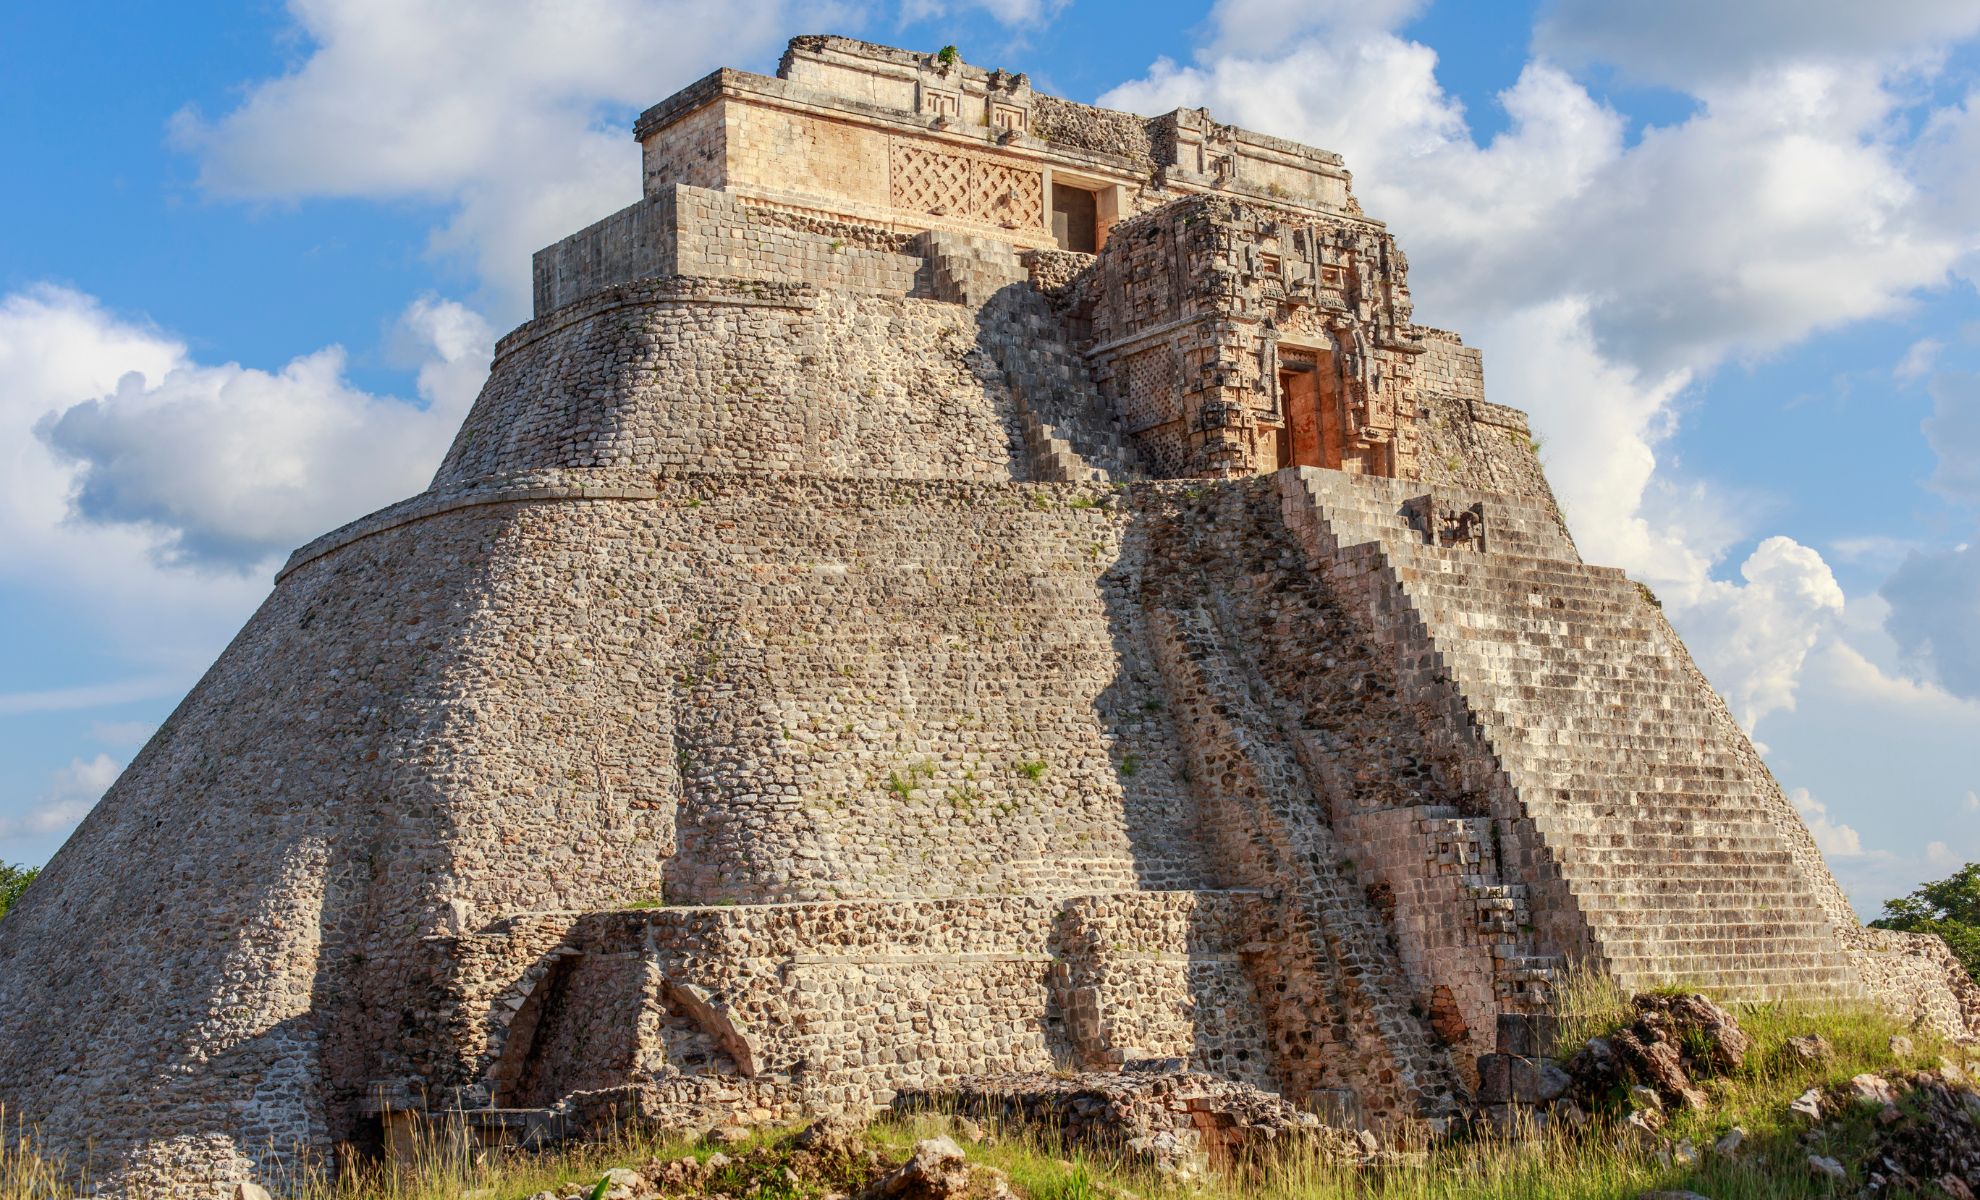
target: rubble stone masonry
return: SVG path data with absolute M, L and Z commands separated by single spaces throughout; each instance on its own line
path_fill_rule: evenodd
M 1980 1032 L 1980 1005 L 1939 942 L 1861 930 L 1773 779 L 1642 588 L 1576 555 L 1522 413 L 1486 401 L 1478 352 L 1413 318 L 1402 251 L 1356 204 L 1338 156 L 1221 125 L 1197 110 L 1144 119 L 1034 94 L 1025 76 L 839 38 L 797 38 L 775 79 L 723 70 L 642 115 L 645 198 L 536 255 L 536 316 L 499 343 L 487 384 L 427 491 L 300 547 L 262 606 L 0 925 L 0 1107 L 109 1187 L 219 1196 L 247 1178 L 284 1188 L 309 1161 L 385 1152 L 423 1112 L 491 1141 L 552 1136 L 631 1116 L 678 1124 L 868 1108 L 966 1076 L 1172 1064 L 1265 1088 L 1332 1121 L 1436 1124 L 1467 1111 L 1505 1023 L 1547 1011 L 1562 969 L 1584 963 L 1634 987 L 1684 980 L 1731 999 L 1873 1000 L 1956 1033 Z

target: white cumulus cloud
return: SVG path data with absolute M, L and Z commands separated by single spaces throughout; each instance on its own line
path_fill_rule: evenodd
M 1785 536 L 1766 537 L 1740 565 L 1740 584 L 1709 579 L 1686 602 L 1682 612 L 1692 649 L 1709 668 L 1743 726 L 1751 732 L 1762 717 L 1779 710 L 1792 710 L 1803 666 L 1822 635 L 1832 628 L 1845 609 L 1844 593 L 1819 553 Z
M 0 842 L 65 833 L 83 818 L 119 774 L 122 765 L 103 753 L 88 759 L 73 759 L 68 766 L 55 772 L 48 787 L 32 806 L 19 815 L 0 815 Z
M 1692 388 L 1726 362 L 1772 354 L 1818 331 L 1902 310 L 1920 290 L 1940 284 L 1977 242 L 1970 218 L 1953 218 L 1934 182 L 1958 157 L 1947 149 L 1925 154 L 1904 139 L 1909 117 L 1932 129 L 1934 143 L 1960 147 L 1973 131 L 1954 108 L 1917 114 L 1913 90 L 1920 40 L 1969 29 L 1950 9 L 1904 33 L 1804 45 L 1789 32 L 1752 50 L 1728 47 L 1723 67 L 1684 78 L 1697 104 L 1689 116 L 1630 138 L 1626 122 L 1553 59 L 1537 55 L 1502 95 L 1506 128 L 1480 145 L 1459 102 L 1439 84 L 1435 51 L 1395 32 L 1409 12 L 1403 4 L 1386 19 L 1328 24 L 1324 36 L 1242 40 L 1214 22 L 1194 63 L 1161 60 L 1101 101 L 1147 113 L 1206 105 L 1221 119 L 1342 152 L 1366 210 L 1389 223 L 1410 255 L 1418 314 L 1484 348 L 1490 396 L 1531 413 L 1552 482 L 1587 558 L 1620 565 L 1652 584 L 1746 724 L 1793 703 L 1795 676 L 1842 600 L 1817 551 L 1753 527 L 1745 500 L 1674 477 L 1660 457 Z M 1565 47 L 1601 23 L 1593 6 L 1561 3 L 1552 9 L 1540 43 Z M 1742 18 L 1720 14 L 1700 26 L 1744 38 Z M 1728 579 L 1730 548 L 1751 537 L 1759 546 Z M 1271 0 L 1227 0 L 1219 15 L 1269 8 Z M 1618 12 L 1609 33 L 1664 17 Z
M 1931 374 L 1944 347 L 1943 342 L 1935 338 L 1928 337 L 1919 339 L 1910 345 L 1893 370 L 1893 377 L 1902 382 L 1909 382 L 1924 378 Z
M 1858 832 L 1850 826 L 1833 822 L 1829 816 L 1826 806 L 1815 799 L 1806 788 L 1795 788 L 1789 794 L 1790 800 L 1809 828 L 1821 853 L 1828 858 L 1850 858 L 1863 856 L 1865 852 Z
M 303 356 L 272 372 L 235 364 L 206 365 L 180 360 L 154 379 L 132 370 L 105 396 L 76 404 L 37 422 L 38 436 L 77 467 L 73 501 L 78 516 L 93 523 L 130 525 L 158 534 L 161 553 L 171 561 L 251 567 L 336 525 L 419 491 L 453 435 L 485 374 L 493 334 L 479 317 L 453 302 L 427 299 L 414 304 L 401 319 L 424 343 L 430 357 L 420 370 L 421 405 L 370 395 L 345 380 L 346 352 L 335 345 Z
M 366 394 L 341 377 L 342 351 L 322 350 L 275 369 L 198 362 L 182 340 L 71 289 L 39 285 L 0 297 L 0 577 L 17 595 L 59 605 L 104 631 L 104 650 L 124 658 L 127 678 L 0 694 L 0 714 L 81 709 L 172 695 L 184 688 L 266 592 L 269 571 L 288 549 L 365 512 L 422 490 L 485 373 L 490 337 L 486 323 L 456 303 L 423 299 L 401 314 L 401 339 L 416 350 L 418 396 L 412 403 Z
M 556 4 L 503 0 L 462 4 L 444 0 L 292 0 L 288 7 L 305 51 L 285 75 L 251 84 L 236 108 L 213 117 L 188 108 L 172 122 L 176 141 L 199 156 L 201 185 L 215 195 L 247 199 L 299 200 L 318 197 L 419 200 L 444 205 L 449 215 L 431 238 L 435 250 L 464 257 L 489 288 L 492 312 L 505 321 L 526 313 L 531 252 L 637 199 L 640 161 L 630 138 L 630 116 L 714 68 L 752 62 L 772 53 L 792 25 L 831 29 L 847 12 L 839 4 L 736 0 L 717 10 L 693 0 L 577 0 Z

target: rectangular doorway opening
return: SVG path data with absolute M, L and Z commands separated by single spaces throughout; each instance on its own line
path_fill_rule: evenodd
M 1098 197 L 1094 191 L 1054 181 L 1051 191 L 1051 217 L 1053 234 L 1060 249 L 1090 254 L 1097 252 Z
M 1277 375 L 1283 425 L 1277 436 L 1277 465 L 1282 468 L 1291 466 L 1340 468 L 1341 462 L 1342 428 L 1331 368 L 1332 356 L 1329 352 L 1280 349 Z

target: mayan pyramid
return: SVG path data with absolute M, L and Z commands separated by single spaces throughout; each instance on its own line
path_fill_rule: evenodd
M 1485 400 L 1479 353 L 1413 320 L 1404 256 L 1383 224 L 1361 212 L 1339 156 L 1177 111 L 1147 120 L 1034 93 L 1026 76 L 834 37 L 793 40 L 775 78 L 722 69 L 641 115 L 644 198 L 535 256 L 535 317 L 499 342 L 487 384 L 427 491 L 297 549 L 264 604 L 0 925 L 0 1105 L 103 1179 L 219 1196 L 325 1155 L 382 1152 L 422 1114 L 448 1114 L 491 1142 L 633 1112 L 656 1120 L 756 1121 L 877 1103 L 971 1073 L 1179 1061 L 1375 1126 L 1518 1101 L 1479 1072 L 1576 963 L 1635 987 L 1684 980 L 1728 998 L 1869 999 L 1956 1028 L 1967 1017 L 1937 942 L 1862 931 L 1779 787 L 1642 588 L 1577 556 L 1518 411 Z

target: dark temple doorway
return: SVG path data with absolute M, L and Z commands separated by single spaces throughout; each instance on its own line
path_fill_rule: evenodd
M 1054 182 L 1051 191 L 1051 215 L 1053 235 L 1059 248 L 1082 253 L 1096 253 L 1098 245 L 1097 227 L 1098 206 L 1096 193 L 1085 188 Z

